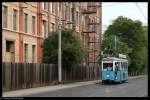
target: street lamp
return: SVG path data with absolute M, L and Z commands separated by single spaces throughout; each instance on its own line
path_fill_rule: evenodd
M 61 83 L 62 79 L 62 72 L 61 59 L 61 2 L 59 2 L 59 19 L 58 32 L 59 36 L 58 37 L 59 42 L 58 47 L 59 45 L 58 50 L 58 82 Z

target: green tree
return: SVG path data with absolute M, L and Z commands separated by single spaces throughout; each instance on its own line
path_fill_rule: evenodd
M 143 27 L 141 22 L 137 20 L 135 21 L 132 20 L 126 17 L 120 16 L 108 27 L 109 28 L 105 31 L 104 40 L 104 46 L 103 50 L 105 51 L 105 49 L 108 45 L 112 45 L 113 43 L 113 47 L 110 48 L 108 48 L 112 50 L 106 50 L 108 54 L 109 52 L 107 51 L 112 51 L 114 54 L 115 56 L 115 53 L 122 53 L 127 55 L 127 57 L 132 61 L 130 61 L 131 63 L 129 67 L 129 71 L 142 71 L 140 70 L 145 69 L 147 62 L 147 31 L 146 27 Z M 114 35 L 119 36 L 119 46 L 117 50 L 115 49 L 114 48 Z
M 104 37 L 105 37 L 103 41 L 104 45 L 104 48 L 102 48 L 104 52 L 104 54 L 109 54 L 111 56 L 117 56 L 119 53 L 127 55 L 132 51 L 132 49 L 128 47 L 127 43 L 121 42 L 121 40 L 117 40 L 116 45 L 116 49 L 115 46 L 115 35 L 113 34 L 109 35 L 105 35 Z
M 76 32 L 73 30 L 69 29 L 65 29 L 61 31 L 62 35 L 62 66 L 71 66 L 76 64 L 80 64 L 85 56 L 86 49 L 85 51 L 83 44 L 80 39 L 79 35 L 80 34 Z M 57 64 L 58 62 L 58 32 L 51 32 L 49 36 L 44 41 L 42 46 L 43 48 L 43 53 L 42 62 L 45 63 L 50 63 Z

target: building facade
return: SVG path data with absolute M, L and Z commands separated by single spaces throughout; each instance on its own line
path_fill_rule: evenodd
M 2 58 L 3 62 L 18 62 L 37 63 L 41 63 L 42 59 L 42 47 L 41 47 L 43 40 L 47 37 L 49 32 L 53 31 L 57 31 L 58 27 L 59 9 L 59 2 L 3 2 L 2 5 L 2 48 Z M 88 3 L 78 2 L 75 3 L 75 11 L 73 11 L 73 3 L 71 2 L 63 2 L 61 3 L 62 15 L 62 28 L 68 28 L 72 29 L 73 25 L 72 22 L 74 14 L 75 16 L 76 23 L 75 25 L 76 31 L 80 33 L 80 36 L 84 43 L 86 48 L 88 44 L 87 39 L 88 41 L 87 34 L 83 36 L 83 31 L 89 29 L 87 19 L 87 17 L 92 20 L 94 21 L 98 21 L 99 25 L 96 26 L 98 31 L 97 30 L 96 34 L 91 34 L 91 37 L 97 41 L 101 41 L 101 3 L 95 3 L 95 4 L 100 6 L 96 8 L 97 11 L 98 12 L 90 16 L 87 15 L 82 12 L 88 9 Z M 94 57 L 98 52 L 97 53 L 93 55 L 91 52 L 90 56 Z M 100 44 L 97 44 L 98 49 L 100 46 Z M 94 59 L 96 58 L 92 58 L 90 59 Z M 89 34 L 88 37 L 90 36 Z

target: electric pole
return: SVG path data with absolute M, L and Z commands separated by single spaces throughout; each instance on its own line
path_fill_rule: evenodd
M 58 24 L 59 22 L 58 29 L 58 35 L 59 33 L 58 38 L 59 42 L 58 47 L 59 45 L 58 52 L 58 80 L 60 84 L 62 81 L 62 70 L 61 57 L 61 2 L 59 2 L 59 13 L 58 11 L 59 15 L 59 17 Z
M 76 30 L 76 6 L 75 2 L 72 2 L 72 11 L 73 9 L 72 14 L 72 19 L 73 25 L 73 29 Z

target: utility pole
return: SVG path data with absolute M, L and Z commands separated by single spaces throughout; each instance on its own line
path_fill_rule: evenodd
M 61 57 L 61 2 L 59 2 L 59 13 L 58 11 L 59 15 L 59 17 L 58 24 L 59 22 L 58 30 L 58 34 L 59 34 L 58 38 L 59 42 L 58 55 L 58 80 L 60 84 L 62 81 L 62 70 Z
M 76 29 L 76 6 L 75 2 L 72 2 L 72 11 L 73 9 L 72 14 L 73 12 L 72 16 L 73 28 L 75 31 Z

